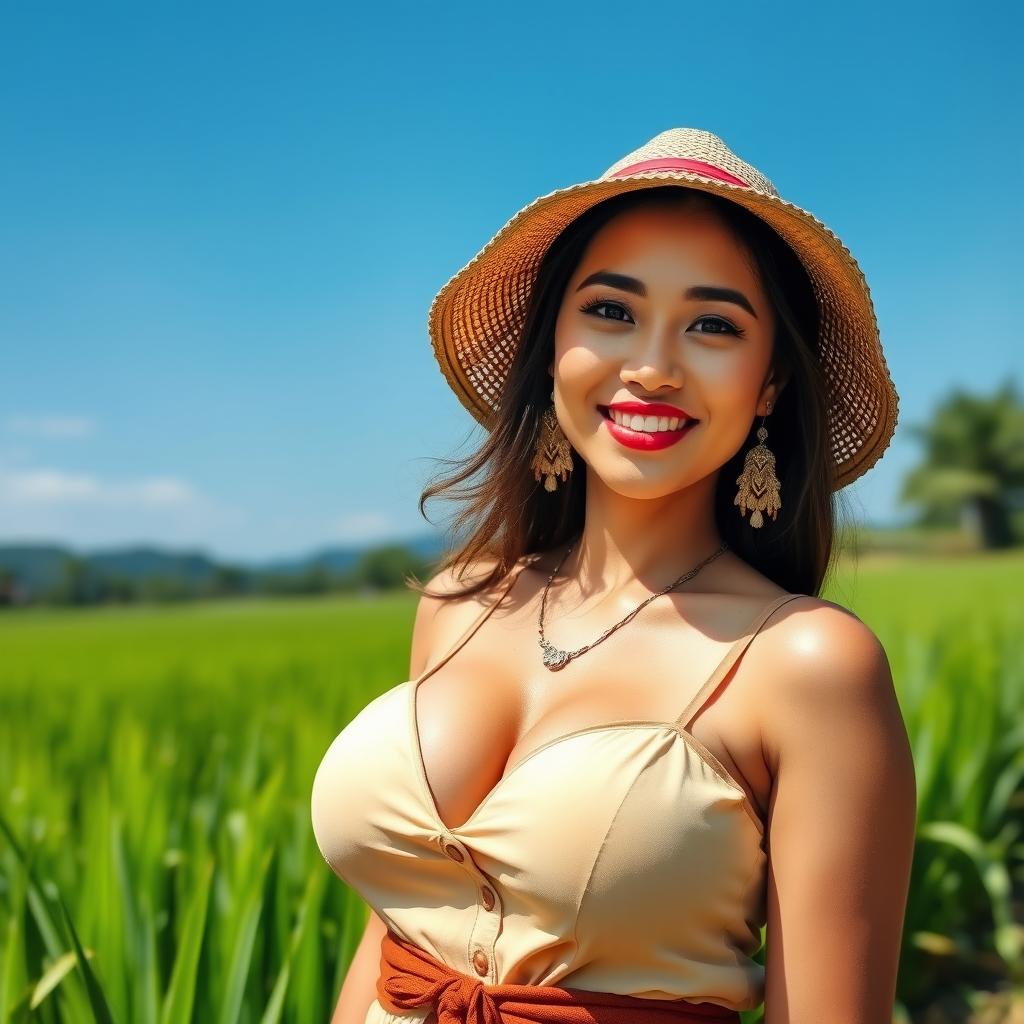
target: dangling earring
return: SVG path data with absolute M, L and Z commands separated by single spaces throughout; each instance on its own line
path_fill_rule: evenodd
M 766 406 L 766 415 L 757 431 L 758 444 L 747 452 L 742 473 L 735 479 L 740 488 L 733 502 L 740 507 L 740 515 L 744 516 L 747 510 L 751 510 L 750 527 L 759 528 L 765 523 L 762 513 L 767 513 L 774 520 L 781 506 L 780 483 L 775 473 L 775 456 L 763 443 L 768 436 L 764 423 L 767 415 L 771 410 L 771 401 Z
M 570 444 L 559 424 L 552 404 L 544 412 L 534 455 L 531 464 L 537 482 L 544 476 L 544 489 L 550 492 L 556 491 L 556 476 L 564 482 L 573 467 Z M 554 390 L 550 397 L 554 400 Z

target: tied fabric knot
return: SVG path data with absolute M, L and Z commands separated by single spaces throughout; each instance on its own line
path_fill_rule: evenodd
M 391 1012 L 428 1005 L 433 1005 L 439 1024 L 503 1024 L 493 999 L 489 997 L 482 982 L 441 964 L 418 947 L 395 936 L 389 930 L 382 943 L 381 972 L 377 982 L 378 995 Z
M 454 969 L 388 930 L 381 943 L 380 973 L 375 986 L 380 1004 L 392 1014 L 428 1005 L 433 1008 L 438 1024 L 706 1024 L 713 1021 L 725 1024 L 741 1024 L 740 1012 L 709 1002 L 693 1003 L 683 1000 L 655 999 L 550 986 L 510 984 L 489 985 Z
M 482 982 L 462 975 L 457 979 L 451 979 L 444 983 L 435 1008 L 439 1024 L 501 1024 L 501 1018 L 496 1003 L 488 994 Z
M 493 999 L 489 997 L 482 982 L 455 971 L 432 980 L 407 970 L 395 973 L 383 972 L 378 981 L 378 993 L 391 1011 L 430 1005 L 434 1007 L 439 1024 L 503 1024 Z

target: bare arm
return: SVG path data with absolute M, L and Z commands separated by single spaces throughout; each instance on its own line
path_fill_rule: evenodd
M 364 1024 L 370 1006 L 376 996 L 376 983 L 380 967 L 380 946 L 387 927 L 377 914 L 371 911 L 365 930 L 348 969 L 330 1024 Z
M 772 652 L 779 666 L 761 711 L 764 747 L 774 782 L 769 812 L 765 1024 L 881 1024 L 892 1020 L 899 955 L 915 835 L 916 787 L 911 751 L 884 650 L 871 630 L 855 615 L 828 601 L 799 605 L 779 626 Z

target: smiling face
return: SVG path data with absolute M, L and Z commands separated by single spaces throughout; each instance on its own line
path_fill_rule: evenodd
M 714 213 L 699 206 L 668 206 L 643 206 L 617 215 L 593 236 L 568 284 L 556 319 L 553 371 L 556 415 L 568 439 L 590 469 L 610 489 L 628 497 L 655 498 L 678 492 L 716 473 L 746 442 L 754 417 L 766 414 L 768 401 L 774 404 L 779 389 L 769 381 L 775 326 L 775 316 L 744 247 Z M 606 407 L 624 403 L 665 403 L 696 422 L 681 431 L 647 433 L 647 423 L 639 433 L 608 420 Z M 661 429 L 668 411 L 657 409 Z

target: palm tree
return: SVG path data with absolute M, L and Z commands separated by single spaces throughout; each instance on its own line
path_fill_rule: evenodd
M 1013 381 L 1008 378 L 992 397 L 973 395 L 957 388 L 938 407 L 930 423 L 909 426 L 910 433 L 924 444 L 924 460 L 905 477 L 900 498 L 903 502 L 921 506 L 923 522 L 958 512 L 963 524 L 976 533 L 983 548 L 1009 547 L 1015 540 L 1011 511 L 1024 494 L 1024 405 Z

